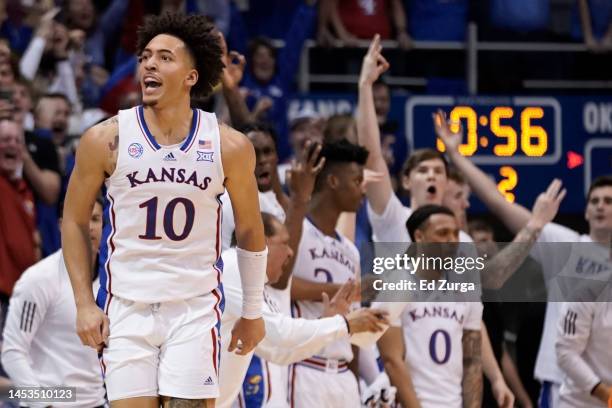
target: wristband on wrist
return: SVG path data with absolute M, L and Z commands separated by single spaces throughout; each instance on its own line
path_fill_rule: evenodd
M 263 251 L 255 252 L 249 251 L 238 248 L 236 250 L 237 255 L 238 267 L 241 279 L 243 296 L 242 303 L 242 317 L 248 319 L 257 319 L 262 316 L 263 298 L 263 291 L 266 278 L 267 252 L 267 247 Z

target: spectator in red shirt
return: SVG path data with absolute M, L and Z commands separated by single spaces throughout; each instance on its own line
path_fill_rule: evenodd
M 401 0 L 322 0 L 320 10 L 319 32 L 317 37 L 321 40 L 328 37 L 328 25 L 332 26 L 337 38 L 350 46 L 354 45 L 358 39 L 372 39 L 375 34 L 379 34 L 383 40 L 395 38 L 398 42 L 400 47 L 404 49 L 410 48 L 411 40 L 406 30 L 406 15 Z
M 23 271 L 36 261 L 35 224 L 34 200 L 32 193 L 22 177 L 24 144 L 23 131 L 20 125 L 13 121 L 5 119 L 0 119 L 0 197 L 3 197 L 0 201 L 0 307 L 4 316 L 8 299 L 11 294 L 15 283 Z M 0 319 L 0 326 L 4 320 Z

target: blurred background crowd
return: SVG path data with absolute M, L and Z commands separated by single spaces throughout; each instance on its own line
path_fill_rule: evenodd
M 223 80 L 209 100 L 195 101 L 203 109 L 216 112 L 220 119 L 238 128 L 250 122 L 267 122 L 276 138 L 279 161 L 287 163 L 309 139 L 328 141 L 345 137 L 356 141 L 354 120 L 351 114 L 338 114 L 327 117 L 312 109 L 291 109 L 291 99 L 301 92 L 356 92 L 358 75 L 365 49 L 376 32 L 381 35 L 391 68 L 384 78 L 374 85 L 374 98 L 384 153 L 392 174 L 397 174 L 410 151 L 391 113 L 392 95 L 423 94 L 500 94 L 529 94 L 606 93 L 612 67 L 612 0 L 137 0 L 0 0 L 0 302 L 6 306 L 16 280 L 27 267 L 60 248 L 58 212 L 74 162 L 75 149 L 83 130 L 139 102 L 135 49 L 136 31 L 146 15 L 172 11 L 209 15 L 225 38 L 229 54 Z M 532 401 L 536 399 L 539 386 L 531 382 L 534 358 L 524 358 L 532 367 L 518 367 Z M 519 338 L 534 357 L 540 336 L 534 332 L 530 338 Z M 476 42 L 484 46 L 476 65 L 465 51 Z M 563 47 L 564 52 L 554 53 L 532 47 L 544 43 Z M 518 329 L 500 333 L 516 343 Z M 542 316 L 544 304 L 531 309 L 531 316 Z M 357 239 L 370 240 L 367 229 L 357 231 Z M 479 72 L 476 78 L 470 72 L 475 69 Z

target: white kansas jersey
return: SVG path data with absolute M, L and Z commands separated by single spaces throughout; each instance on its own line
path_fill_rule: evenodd
M 137 302 L 154 303 L 191 298 L 210 292 L 219 285 L 222 266 L 220 237 L 221 215 L 220 195 L 224 193 L 224 175 L 221 159 L 219 127 L 215 115 L 194 109 L 190 131 L 182 143 L 170 146 L 160 146 L 147 128 L 142 105 L 131 109 L 120 111 L 118 116 L 119 130 L 117 163 L 115 171 L 106 181 L 105 223 L 100 253 L 101 261 L 101 287 L 97 303 L 104 308 L 112 295 Z
M 304 219 L 303 224 L 303 230 L 293 270 L 293 276 L 311 281 L 341 284 L 351 279 L 357 279 L 360 275 L 360 258 L 358 250 L 350 240 L 336 232 L 336 237 L 331 237 L 324 234 L 308 219 Z M 327 346 L 316 355 L 325 358 L 352 360 L 353 356 L 349 339 L 341 339 Z M 323 310 L 323 302 L 305 301 L 296 301 L 294 305 L 294 317 L 300 317 L 310 319 L 317 319 L 321 317 Z
M 405 306 L 399 318 L 391 321 L 392 325 L 402 327 L 406 353 L 405 360 L 412 375 L 412 380 L 416 394 L 423 408 L 436 408 L 441 407 L 462 408 L 463 353 L 462 338 L 464 330 L 475 330 L 480 331 L 483 308 L 481 302 L 408 302 Z

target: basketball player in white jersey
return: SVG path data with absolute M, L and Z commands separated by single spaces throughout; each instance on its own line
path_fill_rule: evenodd
M 385 369 L 397 391 L 397 396 L 403 407 L 418 407 L 427 408 L 448 407 L 452 408 L 469 407 L 480 407 L 482 394 L 481 333 L 482 304 L 478 302 L 438 302 L 434 301 L 405 303 L 403 309 L 397 310 L 390 316 L 391 326 L 377 343 L 385 365 Z M 407 221 L 406 225 L 412 240 L 417 243 L 445 243 L 458 242 L 459 228 L 453 213 L 448 208 L 436 205 L 425 205 L 415 210 Z M 417 277 L 422 271 L 416 271 Z
M 231 406 L 242 387 L 240 398 L 243 407 L 287 407 L 287 382 L 278 382 L 278 375 L 272 372 L 272 362 L 287 371 L 287 365 L 311 356 L 322 348 L 338 339 L 347 338 L 349 334 L 379 330 L 386 320 L 377 317 L 384 313 L 379 310 L 361 309 L 348 312 L 352 297 L 353 285 L 346 283 L 330 301 L 325 298 L 323 318 L 314 320 L 295 318 L 284 315 L 275 299 L 268 294 L 269 286 L 265 286 L 264 293 L 265 301 L 263 315 L 266 327 L 266 336 L 255 349 L 255 355 L 241 356 L 223 351 L 221 374 L 221 394 L 216 404 L 221 408 Z M 267 265 L 267 273 L 268 283 L 274 283 L 283 273 L 283 265 L 294 255 L 289 245 L 289 235 L 286 227 L 270 214 L 262 213 L 267 245 L 270 250 Z M 224 285 L 227 300 L 222 322 L 222 338 L 227 338 L 232 324 L 239 316 L 242 296 L 237 268 L 235 247 L 223 252 L 224 265 Z
M 612 338 L 612 302 L 566 302 L 562 304 L 557 329 L 556 353 L 559 366 L 564 374 L 560 393 L 559 406 L 563 408 L 583 407 L 588 408 L 603 408 L 612 406 L 612 354 L 610 350 L 610 342 Z M 609 264 L 610 260 L 608 256 L 603 262 Z
M 166 14 L 148 18 L 140 30 L 137 47 L 139 54 L 138 71 L 144 105 L 120 112 L 118 116 L 92 128 L 83 135 L 67 194 L 62 236 L 66 262 L 77 305 L 77 330 L 83 343 L 103 350 L 103 364 L 108 395 L 113 407 L 158 407 L 160 395 L 164 406 L 213 406 L 218 393 L 219 324 L 223 306 L 221 275 L 220 241 L 221 207 L 219 196 L 227 190 L 234 204 L 238 257 L 244 295 L 242 317 L 233 328 L 230 349 L 242 354 L 249 353 L 264 336 L 264 325 L 261 315 L 267 253 L 257 197 L 257 187 L 253 174 L 255 158 L 251 144 L 242 134 L 218 124 L 214 115 L 190 108 L 190 95 L 207 94 L 218 81 L 223 66 L 218 36 L 204 16 Z M 86 244 L 86 225 L 96 192 L 103 183 L 106 189 L 105 230 L 102 248 L 101 290 L 98 294 L 98 309 L 88 284 L 90 251 Z
M 494 182 L 468 159 L 462 156 L 458 150 L 462 137 L 461 131 L 453 133 L 445 120 L 437 122 L 445 125 L 436 129 L 437 135 L 444 141 L 450 160 L 467 179 L 472 190 L 499 219 L 503 221 L 508 229 L 515 233 L 525 228 L 529 221 L 531 214 L 526 208 L 516 203 L 509 203 L 498 191 Z M 535 231 L 539 243 L 572 242 L 592 242 L 609 245 L 612 235 L 612 176 L 607 175 L 594 180 L 589 189 L 586 199 L 585 218 L 589 225 L 589 235 L 581 235 L 575 231 L 555 223 L 550 222 L 543 227 L 541 231 Z M 540 407 L 558 407 L 559 393 L 562 376 L 557 364 L 554 348 L 557 322 L 560 317 L 559 312 L 560 304 L 556 302 L 548 302 L 543 332 L 535 368 L 535 377 L 543 384 L 539 403 Z M 564 266 L 564 259 L 556 255 L 554 245 L 537 245 L 530 254 L 541 264 L 547 286 L 549 299 L 557 289 L 548 285 Z M 561 189 L 561 183 L 555 179 L 547 189 L 554 197 Z
M 292 275 L 309 281 L 335 283 L 342 283 L 360 278 L 359 252 L 352 242 L 337 232 L 335 228 L 338 218 L 342 212 L 356 212 L 363 197 L 363 166 L 367 158 L 367 150 L 344 140 L 339 142 L 324 145 L 321 155 L 326 159 L 323 170 L 317 177 L 307 217 L 303 223 L 303 230 Z M 350 342 L 346 339 L 337 341 L 324 348 L 316 355 L 293 366 L 290 381 L 292 388 L 290 395 L 291 405 L 297 407 L 360 407 L 360 401 L 357 381 L 355 375 L 348 368 L 354 357 Z M 292 289 L 292 299 L 296 301 L 294 305 L 294 316 L 315 319 L 321 317 L 322 307 L 320 291 L 317 299 L 306 299 L 295 297 L 296 293 Z
M 10 300 L 6 323 L 3 334 L 2 353 L 2 364 L 15 386 L 24 387 L 56 387 L 60 385 L 76 387 L 76 401 L 61 404 L 66 407 L 79 408 L 103 407 L 106 403 L 104 384 L 96 351 L 83 345 L 75 332 L 76 310 L 71 286 L 64 262 L 61 249 L 27 269 L 18 280 Z M 95 203 L 90 219 L 90 227 L 88 233 L 92 253 L 97 253 L 102 233 L 102 200 Z M 31 402 L 29 406 L 33 408 L 45 406 L 50 404 Z M 95 257 L 92 258 L 91 271 L 95 268 Z M 96 279 L 92 285 L 96 288 L 99 284 Z

